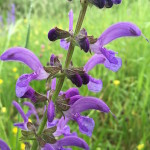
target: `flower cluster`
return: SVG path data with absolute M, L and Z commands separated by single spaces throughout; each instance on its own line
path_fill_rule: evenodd
M 16 95 L 20 98 L 27 98 L 31 100 L 31 102 L 25 102 L 22 104 L 30 108 L 26 114 L 17 102 L 13 101 L 13 104 L 23 118 L 23 123 L 15 123 L 14 126 L 22 129 L 22 135 L 21 140 L 28 140 L 33 139 L 37 141 L 42 150 L 70 150 L 70 148 L 63 148 L 66 146 L 76 146 L 84 149 L 89 150 L 88 144 L 78 136 L 76 132 L 71 133 L 68 123 L 70 120 L 74 121 L 78 124 L 80 132 L 89 136 L 91 136 L 95 125 L 95 121 L 87 116 L 82 116 L 82 112 L 93 109 L 105 113 L 110 113 L 111 111 L 105 102 L 97 98 L 89 96 L 84 96 L 80 95 L 78 88 L 71 88 L 66 91 L 61 91 L 60 84 L 62 84 L 66 76 L 74 84 L 78 87 L 86 84 L 90 91 L 97 92 L 101 91 L 102 87 L 102 82 L 100 79 L 96 79 L 89 75 L 89 71 L 93 69 L 96 65 L 101 64 L 105 66 L 108 69 L 115 72 L 119 70 L 122 64 L 121 58 L 115 56 L 117 53 L 104 47 L 104 46 L 116 39 L 123 37 L 136 37 L 141 35 L 140 29 L 135 25 L 129 22 L 122 22 L 114 24 L 107 29 L 97 38 L 88 34 L 86 29 L 80 29 L 78 33 L 74 33 L 73 26 L 73 13 L 72 9 L 69 13 L 69 30 L 67 31 L 60 29 L 56 27 L 50 30 L 48 34 L 48 38 L 51 42 L 60 39 L 60 46 L 70 53 L 73 47 L 77 46 L 86 53 L 90 52 L 94 54 L 84 66 L 74 67 L 72 61 L 70 61 L 68 66 L 63 67 L 60 61 L 56 55 L 52 54 L 49 61 L 46 66 L 43 66 L 35 54 L 26 48 L 16 47 L 11 48 L 4 52 L 0 57 L 0 61 L 18 61 L 23 63 L 30 67 L 33 72 L 29 74 L 24 74 L 19 77 L 16 84 Z M 114 4 L 119 4 L 122 0 L 89 0 L 87 1 L 100 8 L 105 7 L 109 8 Z M 30 86 L 30 82 L 34 80 L 47 80 L 45 94 L 38 93 Z M 39 132 L 40 125 L 45 121 L 45 115 L 46 117 L 47 126 L 43 130 Z M 42 103 L 42 111 L 40 110 L 33 105 L 37 103 Z M 35 117 L 34 122 L 30 122 L 28 118 L 33 114 Z M 9 149 L 3 141 L 0 141 L 3 147 Z M 57 78 L 60 78 L 60 82 L 56 85 Z M 44 115 L 40 116 L 41 111 Z M 82 7 L 84 8 L 84 3 Z

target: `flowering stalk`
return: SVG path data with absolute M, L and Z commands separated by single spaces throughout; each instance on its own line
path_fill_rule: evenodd
M 77 35 L 79 32 L 81 28 L 86 12 L 87 8 L 88 5 L 86 0 L 82 0 L 81 2 L 82 6 L 82 8 L 81 8 L 78 20 L 75 31 L 75 35 Z M 71 61 L 75 46 L 73 43 L 73 41 L 71 40 L 69 48 L 67 55 L 67 57 L 65 63 L 65 68 L 68 68 Z M 57 84 L 56 89 L 52 97 L 52 100 L 55 101 L 57 99 L 58 95 L 60 92 L 62 88 L 65 78 L 65 76 L 62 76 L 59 80 Z M 47 110 L 44 115 L 43 119 L 40 125 L 38 130 L 37 135 L 40 135 L 42 132 L 46 124 L 47 120 Z M 34 141 L 34 142 L 32 146 L 31 150 L 36 150 L 38 145 L 37 141 Z

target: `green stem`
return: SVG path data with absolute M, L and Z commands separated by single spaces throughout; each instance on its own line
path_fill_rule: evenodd
M 77 35 L 79 32 L 81 28 L 85 15 L 87 8 L 88 4 L 87 6 L 87 3 L 83 3 L 85 4 L 82 4 L 82 8 L 81 8 L 78 20 L 75 31 L 75 35 Z M 52 97 L 52 99 L 54 102 L 57 98 L 62 88 L 65 78 L 65 76 L 64 76 L 60 77 L 60 78 L 57 84 L 56 89 Z M 67 55 L 67 57 L 65 63 L 65 68 L 68 68 L 71 61 L 75 46 L 73 43 L 73 41 L 71 40 L 69 48 Z M 47 110 L 44 115 L 43 119 L 39 127 L 37 134 L 40 135 L 42 132 L 47 121 Z M 36 142 L 35 140 L 32 146 L 31 150 L 36 150 L 38 146 L 37 140 Z

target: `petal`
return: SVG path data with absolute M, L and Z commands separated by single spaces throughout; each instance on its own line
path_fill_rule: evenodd
M 49 102 L 49 103 L 47 111 L 47 117 L 49 122 L 52 122 L 55 116 L 55 106 L 52 100 Z
M 35 90 L 29 86 L 28 85 L 28 89 L 27 90 L 21 98 L 26 98 L 30 99 L 33 103 L 37 102 L 38 99 L 36 98 L 35 94 Z
M 111 51 L 112 50 L 108 50 L 105 48 L 101 48 L 101 52 L 110 63 L 117 64 L 118 62 L 115 56 L 115 52 Z
M 66 125 L 69 120 L 68 118 L 61 117 L 59 120 L 57 127 L 61 129 L 63 129 Z
M 43 68 L 43 67 L 36 55 L 29 50 L 25 48 L 19 47 L 13 47 L 15 48 L 11 48 L 6 51 L 1 55 L 0 59 L 4 61 L 19 61 L 26 64 L 28 66 L 33 70 L 36 71 L 40 69 L 38 68 Z
M 103 46 L 118 38 L 129 36 L 134 37 L 139 36 L 141 35 L 141 31 L 140 30 L 135 24 L 128 22 L 122 22 L 115 24 L 111 26 L 102 33 L 97 42 L 99 43 L 100 47 L 104 47 Z
M 33 113 L 31 110 L 28 110 L 28 112 L 26 114 L 27 117 L 29 118 Z
M 83 148 L 86 150 L 89 150 L 89 147 L 86 142 L 82 139 L 75 136 L 67 136 L 57 141 L 57 145 L 58 149 L 63 146 L 74 146 L 78 147 Z
M 55 150 L 52 146 L 52 145 L 47 143 L 47 145 L 46 143 L 43 149 L 44 150 Z
M 25 105 L 29 107 L 32 112 L 36 117 L 36 118 L 39 123 L 39 117 L 36 110 L 35 106 L 30 102 L 24 102 L 23 105 Z
M 27 124 L 25 123 L 16 123 L 13 125 L 23 130 L 29 130 L 27 128 Z
M 20 105 L 15 101 L 12 102 L 12 103 L 16 108 L 22 117 L 24 121 L 24 122 L 28 122 L 28 119 Z
M 103 55 L 99 55 L 95 54 L 95 55 L 91 57 L 89 61 L 88 61 L 84 67 L 84 69 L 87 73 L 92 69 L 98 64 L 103 64 L 105 60 L 105 57 Z
M 9 146 L 1 139 L 0 140 L 0 149 L 3 150 L 10 150 Z
M 56 78 L 54 78 L 53 80 L 52 78 L 51 85 L 51 90 L 53 90 L 53 92 L 56 88 Z
M 61 39 L 60 41 L 60 45 L 63 49 L 68 50 L 70 45 L 70 42 L 67 42 L 65 39 Z
M 20 79 L 17 80 L 16 87 L 16 93 L 17 97 L 23 97 L 28 90 L 29 88 L 29 83 L 37 77 L 37 74 L 33 73 L 31 74 L 24 74 L 18 78 Z
M 88 89 L 93 92 L 100 92 L 102 90 L 103 84 L 101 80 L 99 79 L 92 78 L 90 75 L 90 80 L 87 86 L 88 86 Z
M 69 13 L 69 31 L 73 30 L 73 10 L 71 9 Z
M 104 64 L 105 67 L 115 72 L 116 72 L 121 68 L 122 64 L 122 59 L 117 57 L 116 58 L 118 62 L 117 64 L 111 63 L 106 59 L 105 63 Z
M 71 88 L 65 92 L 65 97 L 68 98 L 73 97 L 71 96 L 79 95 L 79 90 L 76 88 Z
M 76 101 L 83 97 L 84 96 L 79 95 L 75 95 L 75 96 L 70 97 L 69 105 L 73 105 Z
M 59 120 L 57 119 L 56 119 L 51 122 L 47 122 L 47 128 L 49 128 L 53 127 L 57 125 Z
M 64 112 L 67 117 L 69 118 L 71 117 L 72 119 L 72 114 L 74 114 L 84 112 L 84 111 L 93 109 L 98 110 L 102 112 L 109 113 L 110 111 L 109 107 L 101 100 L 97 98 L 93 97 L 84 97 L 80 99 L 73 104 L 68 111 Z
M 92 135 L 92 134 L 95 124 L 94 120 L 91 118 L 83 116 L 80 116 L 80 114 L 77 114 L 75 118 L 75 119 L 77 122 L 79 126 L 79 129 L 81 133 L 86 134 L 86 135 L 91 137 Z

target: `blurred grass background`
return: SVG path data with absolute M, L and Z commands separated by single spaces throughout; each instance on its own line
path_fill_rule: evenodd
M 79 136 L 86 140 L 92 150 L 136 150 L 139 144 L 142 148 L 140 149 L 146 150 L 150 149 L 150 69 L 150 44 L 142 37 L 137 38 L 124 38 L 114 41 L 107 46 L 108 48 L 118 52 L 118 56 L 122 58 L 123 62 L 122 68 L 116 73 L 106 69 L 103 65 L 99 65 L 89 73 L 95 77 L 101 78 L 103 82 L 103 90 L 99 93 L 95 94 L 88 91 L 86 86 L 80 87 L 80 94 L 85 96 L 89 95 L 98 97 L 104 100 L 108 105 L 113 113 L 117 116 L 117 120 L 114 119 L 111 114 L 105 115 L 99 112 L 91 111 L 86 114 L 95 119 L 95 126 L 93 134 L 91 138 L 88 137 L 79 133 Z M 63 29 L 68 29 L 68 11 L 72 8 L 74 12 L 74 29 L 76 24 L 80 8 L 79 0 L 74 1 L 70 3 L 66 0 L 57 0 L 53 1 L 47 0 L 33 0 L 33 10 L 31 18 L 31 26 L 30 39 L 28 48 L 34 52 L 39 58 L 43 65 L 46 65 L 52 53 L 63 56 L 61 60 L 64 63 L 67 52 L 59 46 L 59 41 L 52 43 L 47 40 L 47 33 L 51 28 L 56 26 Z M 136 24 L 147 38 L 150 39 L 150 14 L 149 12 L 150 0 L 123 0 L 122 5 L 115 6 L 111 9 L 98 10 L 95 6 L 88 9 L 83 26 L 87 30 L 89 35 L 93 35 L 97 37 L 112 24 L 121 21 L 130 21 Z M 32 71 L 25 66 L 23 68 L 21 63 L 10 62 L 4 63 L 0 62 L 0 138 L 4 139 L 9 144 L 13 150 L 21 149 L 21 142 L 18 142 L 18 137 L 12 124 L 18 121 L 18 116 L 12 105 L 12 100 L 19 100 L 15 95 L 15 84 L 18 77 L 24 72 L 27 73 Z M 0 0 L 0 14 L 3 18 L 4 26 L 0 28 L 0 54 L 8 48 L 15 46 L 20 46 L 24 47 L 26 39 L 28 19 L 27 20 L 30 4 L 30 0 Z M 91 54 L 86 54 L 76 47 L 73 57 L 73 63 L 77 66 L 84 66 L 87 61 L 91 56 Z M 16 7 L 15 9 L 16 21 L 14 25 L 7 25 L 7 14 L 12 3 L 14 3 Z M 31 86 L 39 92 L 44 93 L 45 91 L 45 81 L 32 81 Z M 69 80 L 66 80 L 63 89 L 65 90 L 73 86 Z M 78 131 L 77 124 L 71 124 L 72 131 Z

